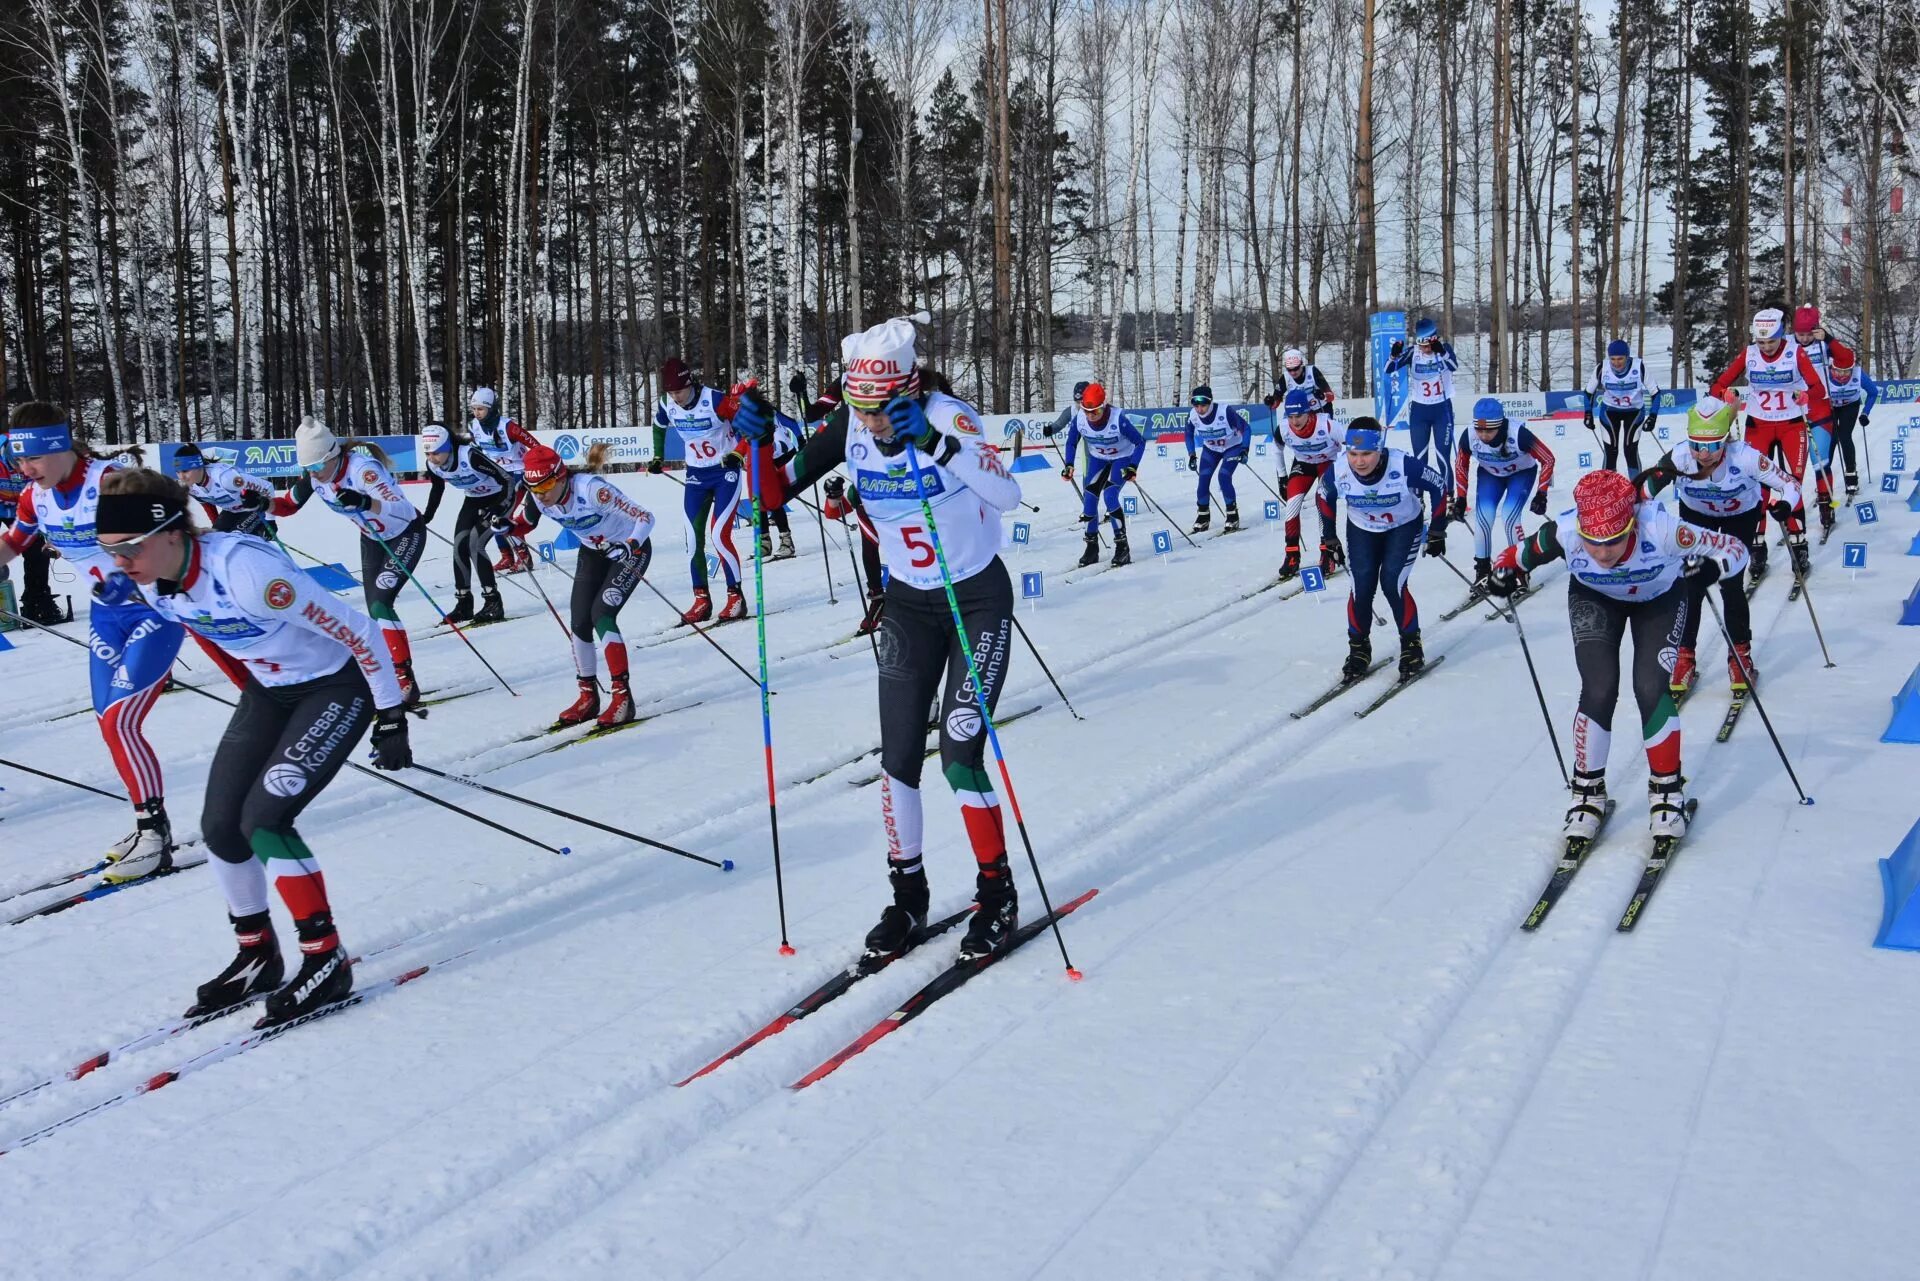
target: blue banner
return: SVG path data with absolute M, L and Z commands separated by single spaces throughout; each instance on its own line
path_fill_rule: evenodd
M 296 457 L 295 442 L 289 439 L 260 439 L 245 441 L 200 441 L 201 452 L 210 459 L 230 462 L 243 472 L 265 478 L 293 479 L 302 472 Z M 363 438 L 381 449 L 389 459 L 392 470 L 397 473 L 419 472 L 423 469 L 416 456 L 416 436 L 406 435 Z M 169 475 L 176 475 L 175 456 L 180 446 L 174 442 L 162 442 L 150 447 L 156 450 L 159 469 Z
M 1389 376 L 1386 370 L 1393 342 L 1407 339 L 1406 318 L 1404 311 L 1373 313 L 1370 317 L 1370 345 L 1371 369 L 1375 416 L 1384 426 L 1391 427 L 1403 423 L 1409 398 L 1409 372 L 1404 368 Z

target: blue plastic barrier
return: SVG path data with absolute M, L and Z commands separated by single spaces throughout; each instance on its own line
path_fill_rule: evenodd
M 1883 918 L 1873 945 L 1878 948 L 1920 951 L 1920 898 L 1916 898 L 1916 888 L 1920 888 L 1920 822 L 1916 822 L 1891 857 L 1879 861 L 1884 897 Z
M 1910 493 L 1907 504 L 1910 511 L 1920 511 L 1920 477 L 1917 477 L 1913 491 Z
M 328 565 L 309 567 L 308 574 L 324 588 L 332 592 L 347 592 L 357 590 L 361 584 L 345 568 L 342 564 L 336 562 Z
M 576 550 L 582 545 L 571 530 L 563 528 L 558 538 L 554 540 L 554 547 L 557 552 L 561 551 Z
M 1907 553 L 1910 556 L 1920 555 L 1920 533 L 1916 533 Z
M 1888 726 L 1880 741 L 1885 742 L 1920 743 L 1920 667 L 1917 667 L 1898 694 L 1894 696 L 1892 715 Z
M 1900 625 L 1920 625 L 1920 583 L 1916 583 L 1914 590 L 1904 602 Z

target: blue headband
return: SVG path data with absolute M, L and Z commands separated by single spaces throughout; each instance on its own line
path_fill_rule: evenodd
M 15 427 L 9 430 L 6 437 L 10 455 L 17 458 L 46 455 L 73 450 L 73 441 L 70 425 L 66 423 L 35 427 Z

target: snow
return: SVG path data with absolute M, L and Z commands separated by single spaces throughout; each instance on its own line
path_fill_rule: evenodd
M 1783 555 L 1753 604 L 1765 704 L 1815 808 L 1798 806 L 1755 707 L 1724 746 L 1710 741 L 1727 701 L 1722 640 L 1702 638 L 1703 687 L 1683 713 L 1698 825 L 1634 934 L 1614 932 L 1646 845 L 1630 696 L 1618 715 L 1611 783 L 1621 808 L 1594 856 L 1538 935 L 1516 929 L 1550 868 L 1565 795 L 1515 638 L 1477 609 L 1438 625 L 1465 589 L 1430 559 L 1412 581 L 1441 669 L 1363 721 L 1352 693 L 1299 722 L 1287 715 L 1330 682 L 1344 652 L 1344 578 L 1322 597 L 1260 593 L 1282 553 L 1259 483 L 1240 473 L 1249 531 L 1151 554 L 1152 515 L 1133 521 L 1134 567 L 1066 576 L 1080 549 L 1072 491 L 1048 471 L 1024 473 L 1035 542 L 1007 554 L 1012 570 L 1045 570 L 1048 594 L 1018 613 L 1086 721 L 1071 717 L 1022 649 L 1001 703 L 1010 768 L 1054 900 L 1102 891 L 1064 924 L 1080 984 L 1045 936 L 807 1091 L 785 1088 L 940 969 L 950 935 L 685 1090 L 672 1085 L 842 966 L 885 900 L 871 665 L 843 543 L 822 552 L 810 514 L 793 519 L 801 558 L 767 567 L 775 751 L 789 931 L 798 955 L 779 956 L 756 690 L 646 593 L 625 608 L 644 726 L 543 756 L 524 740 L 573 697 L 569 651 L 540 601 L 506 585 L 511 621 L 473 635 L 521 697 L 491 690 L 441 704 L 412 734 L 419 759 L 741 866 L 729 875 L 416 773 L 407 781 L 574 852 L 562 859 L 348 773 L 303 818 L 354 951 L 361 985 L 477 947 L 415 983 L 0 1157 L 6 1277 L 764 1277 L 1811 1278 L 1909 1277 L 1906 1190 L 1920 1173 L 1905 1115 L 1915 957 L 1870 948 L 1881 905 L 1876 866 L 1915 821 L 1912 749 L 1876 741 L 1917 648 L 1894 623 L 1920 563 L 1903 556 L 1918 521 L 1896 497 L 1816 550 L 1812 594 L 1836 667 L 1824 670 L 1804 604 L 1788 605 Z M 172 1017 L 231 953 L 222 904 L 203 868 L 0 932 L 0 1097 Z M 117 791 L 86 707 L 84 658 L 50 636 L 14 634 L 0 662 L 1 755 Z M 0 766 L 0 894 L 83 865 L 127 827 L 121 807 Z M 229 1019 L 0 1108 L 0 1147 L 233 1036 Z M 189 832 L 225 709 L 175 692 L 152 715 L 178 827 Z M 1558 570 L 1521 612 L 1563 747 L 1576 689 Z M 938 910 L 971 893 L 965 835 L 936 769 L 926 775 L 929 866 Z M 452 636 L 415 640 L 428 687 L 483 688 L 488 676 Z M 347 524 L 317 508 L 283 523 L 291 543 L 358 566 Z M 1191 480 L 1151 453 L 1141 477 L 1176 519 L 1191 518 Z M 678 606 L 688 594 L 678 537 L 662 535 L 651 578 Z M 618 480 L 674 528 L 679 490 L 642 474 Z M 447 548 L 432 543 L 421 579 L 448 604 Z M 715 638 L 752 668 L 754 630 L 733 624 Z M 1585 433 L 1559 436 L 1562 507 Z M 402 612 L 422 639 L 434 615 L 411 591 Z M 1867 570 L 1840 569 L 1843 540 L 1869 545 Z M 539 580 L 564 608 L 566 579 L 548 567 Z M 1464 567 L 1471 539 L 1456 526 L 1449 554 Z M 1024 909 L 1039 899 L 1017 846 Z

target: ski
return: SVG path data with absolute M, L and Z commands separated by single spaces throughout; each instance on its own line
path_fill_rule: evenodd
M 1655 838 L 1653 850 L 1647 859 L 1635 891 L 1617 925 L 1617 932 L 1628 932 L 1632 930 L 1665 872 L 1683 837 L 1664 836 Z M 1691 824 L 1698 807 L 1698 800 L 1690 797 L 1683 806 L 1690 830 Z
M 1804 579 L 1796 576 L 1786 601 L 1790 604 L 1796 602 L 1802 594 L 1804 586 Z
M 1391 660 L 1383 658 L 1372 663 L 1362 676 L 1349 679 L 1343 678 L 1305 706 L 1290 713 L 1291 718 L 1297 720 L 1304 718 L 1355 686 L 1388 665 Z
M 1466 598 L 1456 607 L 1439 616 L 1439 621 L 1443 622 L 1448 621 L 1470 610 L 1487 600 L 1488 593 L 1477 588 L 1470 591 Z
M 1566 837 L 1563 852 L 1538 900 L 1521 925 L 1523 931 L 1534 932 L 1558 902 L 1583 864 L 1588 854 L 1600 838 L 1615 808 L 1615 802 L 1608 797 L 1602 810 L 1599 826 L 1591 838 L 1572 836 Z
M 945 933 L 965 919 L 976 909 L 971 904 L 965 909 L 924 925 L 901 951 L 877 957 L 862 956 L 791 1006 L 783 1013 L 701 1068 L 675 1083 L 676 1087 L 683 1087 L 715 1070 L 843 995 L 862 979 L 877 973 L 927 941 Z
M 1742 711 L 1748 700 L 1748 691 L 1736 691 L 1715 737 L 1716 743 L 1723 743 L 1729 740 Z
M 1073 912 L 1091 900 L 1100 891 L 1092 889 L 1035 920 L 1019 927 L 1004 948 L 998 952 L 971 960 L 957 960 L 902 1003 L 899 1007 L 842 1049 L 793 1083 L 790 1089 L 799 1090 L 817 1082 L 880 1040 L 916 1018 L 936 1001 L 954 992 L 983 970 L 1004 958 L 1048 928 L 1057 920 Z
M 17 925 L 29 920 L 58 914 L 74 907 L 202 865 L 207 861 L 206 856 L 177 863 L 166 869 L 135 880 L 119 883 L 103 882 L 87 889 L 52 901 L 8 918 L 6 924 Z
M 52 889 L 98 874 L 112 864 L 103 859 L 90 867 L 71 872 L 31 886 L 0 895 L 0 903 Z
M 1439 655 L 1427 661 L 1419 671 L 1396 679 L 1388 688 L 1365 707 L 1355 712 L 1355 718 L 1364 718 L 1380 708 L 1397 694 L 1429 673 L 1443 662 L 1445 655 Z

